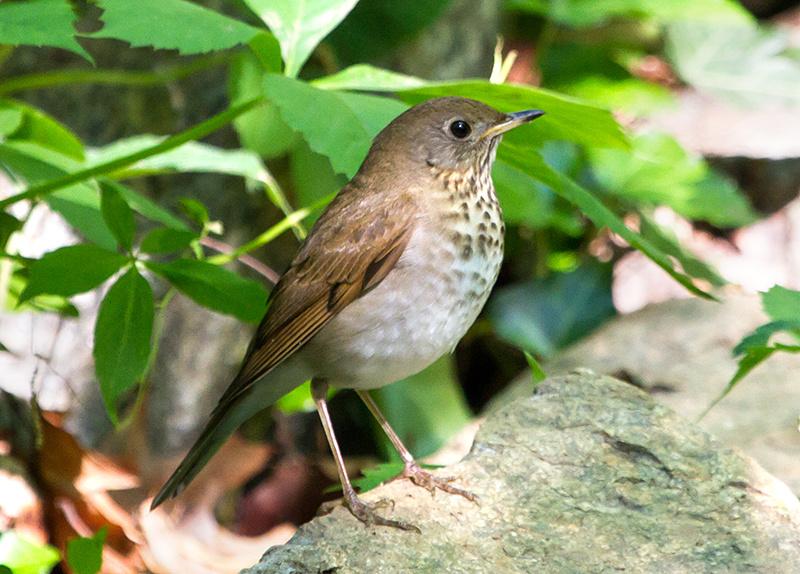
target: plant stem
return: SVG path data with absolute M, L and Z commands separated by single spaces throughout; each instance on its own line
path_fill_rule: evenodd
M 132 154 L 76 172 L 52 179 L 31 187 L 26 191 L 0 201 L 0 209 L 4 209 L 9 205 L 20 201 L 32 199 L 52 193 L 67 186 L 92 178 L 108 174 L 131 165 L 142 160 L 175 148 L 189 141 L 200 139 L 222 127 L 253 108 L 263 101 L 260 97 L 231 108 L 183 132 L 168 138 L 160 143 Z
M 197 72 L 228 63 L 231 54 L 225 53 L 215 53 L 196 59 L 191 64 L 173 66 L 150 72 L 139 72 L 123 70 L 77 70 L 55 71 L 21 76 L 0 82 L 0 96 L 7 94 L 24 90 L 39 89 L 53 86 L 79 83 L 132 86 L 146 86 L 163 84 L 181 79 L 192 75 Z M 0 48 L 0 59 L 3 52 Z

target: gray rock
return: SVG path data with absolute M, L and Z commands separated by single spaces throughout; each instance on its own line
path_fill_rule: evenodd
M 404 573 L 408 572 L 475 573 L 546 572 L 550 574 L 623 572 L 650 573 L 765 573 L 800 572 L 800 504 L 787 488 L 743 455 L 737 453 L 632 386 L 610 378 L 584 374 L 549 379 L 540 385 L 535 395 L 515 401 L 491 414 L 477 435 L 472 451 L 462 462 L 437 472 L 458 477 L 456 484 L 480 495 L 481 505 L 441 492 L 434 496 L 404 480 L 387 484 L 363 496 L 369 502 L 385 497 L 396 500 L 395 507 L 380 510 L 387 516 L 419 525 L 422 535 L 383 527 L 364 527 L 342 507 L 303 526 L 288 544 L 270 549 L 258 564 L 244 573 Z
M 629 379 L 652 393 L 656 399 L 690 420 L 695 420 L 725 388 L 737 369 L 737 362 L 731 351 L 743 337 L 769 320 L 761 310 L 760 298 L 753 296 L 728 297 L 722 304 L 694 298 L 654 304 L 632 314 L 615 318 L 590 336 L 566 350 L 545 365 L 544 370 L 550 376 L 568 373 L 582 366 L 598 373 Z M 699 423 L 700 427 L 730 445 L 738 447 L 791 488 L 796 494 L 800 494 L 800 434 L 797 421 L 800 414 L 800 355 L 776 353 L 742 380 L 727 397 L 711 410 Z M 517 382 L 504 400 L 526 395 L 531 384 L 529 377 Z

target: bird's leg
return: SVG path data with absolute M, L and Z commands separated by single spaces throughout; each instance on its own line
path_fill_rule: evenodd
M 314 378 L 311 382 L 311 392 L 329 444 L 335 460 L 344 495 L 344 499 L 352 514 L 366 525 L 373 524 L 393 527 L 420 533 L 419 528 L 408 523 L 386 519 L 376 514 L 373 508 L 385 505 L 386 501 L 380 501 L 373 505 L 367 504 L 358 499 L 355 491 L 350 482 L 339 447 L 334 434 L 326 400 L 329 386 L 326 380 Z
M 452 478 L 439 479 L 434 477 L 420 467 L 378 408 L 374 401 L 366 390 L 356 390 L 357 393 L 379 423 L 381 427 L 403 459 L 404 463 L 403 475 L 411 480 L 416 484 L 425 488 L 434 493 L 436 488 L 449 493 L 460 495 L 472 501 L 477 501 L 476 495 L 451 485 Z

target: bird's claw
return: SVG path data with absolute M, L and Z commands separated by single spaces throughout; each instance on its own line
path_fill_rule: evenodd
M 437 489 L 453 494 L 459 495 L 473 502 L 478 502 L 478 497 L 471 492 L 455 487 L 450 484 L 456 477 L 437 478 L 422 469 L 416 461 L 404 464 L 403 476 L 409 478 L 417 485 L 427 489 L 433 495 Z

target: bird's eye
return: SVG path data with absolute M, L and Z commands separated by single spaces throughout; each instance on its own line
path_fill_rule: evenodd
M 470 125 L 466 121 L 460 120 L 456 120 L 450 124 L 449 129 L 453 136 L 459 139 L 463 139 L 469 136 L 472 130 Z

